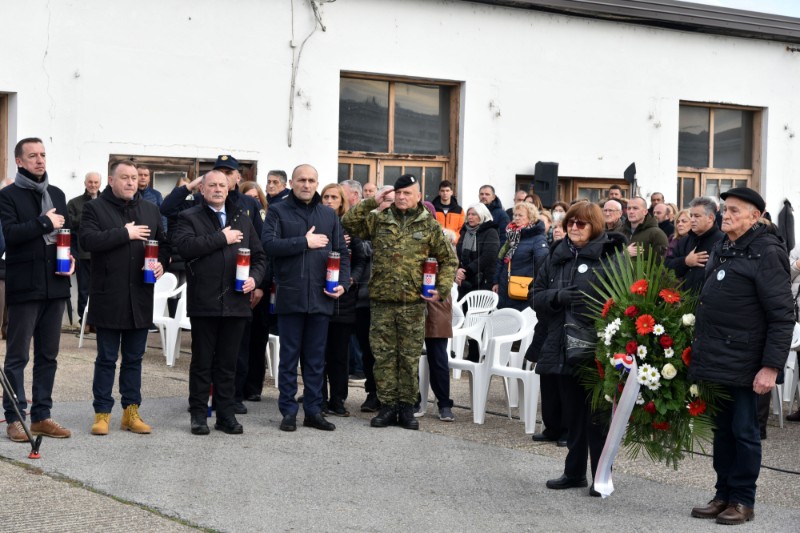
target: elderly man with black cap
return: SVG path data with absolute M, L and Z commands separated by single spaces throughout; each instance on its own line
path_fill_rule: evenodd
M 393 202 L 383 201 L 390 189 L 382 191 L 373 199 L 364 200 L 344 216 L 343 221 L 346 230 L 359 238 L 371 240 L 374 249 L 372 274 L 369 284 L 372 326 L 370 333 L 370 344 L 375 356 L 374 372 L 378 396 L 383 408 L 371 421 L 372 427 L 384 427 L 398 423 L 406 429 L 418 429 L 419 424 L 412 410 L 418 394 L 417 366 L 424 337 L 424 313 L 426 301 L 436 301 L 447 296 L 452 286 L 457 266 L 455 254 L 436 219 L 420 203 L 420 184 L 415 176 L 408 174 L 399 177 L 393 188 L 395 197 Z M 436 259 L 439 269 L 434 290 L 427 296 L 423 295 L 423 266 L 428 258 Z
M 794 320 L 788 256 L 782 242 L 769 227 L 758 221 L 765 209 L 764 199 L 754 190 L 742 187 L 730 189 L 720 195 L 725 202 L 721 228 L 725 235 L 714 247 L 706 265 L 706 275 L 696 311 L 696 336 L 693 342 L 689 371 L 691 379 L 720 384 L 729 398 L 721 402 L 715 420 L 713 465 L 717 475 L 716 494 L 706 506 L 693 508 L 691 514 L 697 518 L 715 518 L 719 524 L 737 525 L 753 519 L 756 485 L 761 463 L 761 446 L 757 411 L 758 395 L 768 394 L 774 388 L 779 371 L 784 367 L 791 342 Z

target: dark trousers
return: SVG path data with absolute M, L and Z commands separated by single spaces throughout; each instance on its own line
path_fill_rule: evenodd
M 447 338 L 425 338 L 426 355 L 429 368 L 430 382 L 431 387 L 437 399 L 438 407 L 453 407 L 453 402 L 450 398 L 450 379 L 448 363 L 449 356 L 447 353 Z M 422 394 L 427 394 L 427 391 L 421 391 Z
M 78 293 L 77 308 L 79 320 L 82 325 L 82 319 L 89 295 L 91 268 L 91 260 L 89 259 L 78 260 L 76 267 L 76 277 Z
M 298 362 L 302 362 L 302 374 L 304 387 L 303 398 L 303 406 L 306 417 L 321 412 L 324 365 L 329 316 L 320 314 L 291 313 L 278 316 L 278 326 L 280 335 L 279 390 L 279 408 L 282 415 L 296 415 L 299 407 L 295 398 L 297 391 L 297 372 Z
M 214 396 L 218 420 L 233 416 L 233 399 L 235 391 L 235 380 L 237 355 L 247 320 L 245 317 L 191 317 L 192 355 L 189 374 L 189 403 L 192 416 L 205 416 L 211 383 L 214 387 Z
M 266 351 L 268 343 L 270 330 L 270 322 L 275 322 L 275 315 L 268 315 L 268 293 L 252 311 L 253 313 L 250 331 L 250 345 L 247 374 L 243 389 L 243 397 L 262 394 L 266 370 Z
M 350 338 L 354 329 L 354 324 L 336 323 L 330 322 L 328 328 L 328 333 L 325 354 L 325 382 L 323 386 L 323 401 L 330 399 L 330 405 L 334 407 L 343 406 L 348 394 L 348 380 L 349 376 L 348 367 L 349 350 Z
M 714 469 L 717 475 L 715 498 L 732 503 L 740 503 L 748 507 L 754 506 L 757 479 L 759 475 L 762 453 L 757 412 L 758 396 L 750 387 L 725 387 L 730 400 L 722 402 L 715 420 L 713 460 Z
M 114 403 L 112 392 L 118 354 L 121 348 L 122 357 L 119 376 L 119 389 L 123 410 L 132 404 L 141 406 L 141 371 L 143 354 L 145 350 L 148 333 L 146 328 L 142 329 L 122 330 L 97 327 L 97 355 L 95 363 L 92 389 L 94 398 L 93 405 L 95 413 L 111 413 Z
M 589 393 L 574 375 L 560 375 L 559 383 L 564 401 L 562 408 L 564 416 L 568 423 L 568 435 L 567 442 L 568 452 L 565 462 L 564 474 L 570 478 L 577 479 L 584 478 L 586 474 L 587 458 L 591 459 L 591 474 L 594 478 L 605 441 L 608 429 L 607 424 L 593 415 L 591 408 L 591 401 Z
M 7 348 L 4 366 L 4 370 L 18 400 L 18 407 L 23 416 L 27 407 L 27 402 L 24 387 L 24 371 L 29 359 L 31 339 L 34 345 L 31 421 L 36 422 L 50 418 L 50 411 L 52 407 L 52 392 L 57 366 L 62 319 L 67 299 L 43 300 L 8 305 L 9 321 L 7 335 Z M 19 420 L 13 410 L 12 398 L 4 394 L 3 401 L 6 421 L 10 423 Z
M 252 326 L 252 318 L 247 318 L 242 334 L 237 356 L 235 380 L 235 384 L 234 401 L 240 403 L 244 401 L 244 390 L 249 370 L 250 349 L 251 345 L 250 341 Z
M 543 433 L 549 438 L 554 440 L 567 435 L 567 423 L 562 411 L 562 388 L 559 386 L 560 380 L 558 375 L 550 374 L 542 374 L 540 378 L 541 405 L 542 419 L 544 427 Z
M 362 365 L 364 374 L 366 379 L 365 384 L 365 391 L 368 393 L 376 393 L 377 389 L 375 384 L 374 371 L 375 358 L 370 345 L 369 336 L 371 317 L 370 308 L 356 308 L 356 322 L 355 333 L 362 352 Z

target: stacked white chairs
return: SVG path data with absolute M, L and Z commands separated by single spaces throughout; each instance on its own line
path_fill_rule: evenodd
M 166 361 L 167 366 L 172 367 L 179 354 L 180 344 L 180 329 L 190 329 L 191 325 L 186 313 L 186 284 L 184 284 L 167 294 L 167 299 L 172 297 L 179 296 L 174 317 L 170 317 L 166 311 L 166 308 L 161 316 L 154 316 L 153 322 L 159 330 L 162 338 L 162 346 Z
M 278 373 L 280 349 L 280 340 L 278 335 L 269 334 L 266 357 L 269 371 L 274 380 L 274 384 L 275 388 L 278 388 Z
M 80 325 L 80 332 L 79 339 L 78 348 L 81 348 L 83 343 L 84 333 L 86 328 L 90 297 L 87 297 L 87 299 L 82 318 Z
M 464 356 L 465 343 L 468 338 L 476 339 L 480 337 L 486 319 L 497 307 L 499 299 L 498 295 L 492 291 L 478 290 L 469 293 L 453 304 L 453 308 L 458 307 L 461 311 L 466 302 L 467 308 L 464 321 L 458 328 L 454 328 L 451 345 L 455 360 L 462 360 Z M 453 371 L 453 379 L 460 379 L 461 370 L 457 368 Z
M 520 322 L 518 331 L 504 335 L 495 335 L 490 342 L 490 348 L 486 358 L 490 361 L 486 385 L 486 393 L 483 398 L 487 398 L 492 376 L 499 376 L 504 378 L 504 386 L 508 395 L 509 382 L 514 380 L 513 386 L 518 387 L 517 397 L 523 400 L 519 402 L 520 418 L 525 422 L 525 432 L 532 435 L 535 430 L 539 391 L 539 376 L 533 370 L 532 366 L 526 364 L 524 369 L 521 362 L 517 365 L 510 365 L 512 353 L 511 348 L 515 341 L 525 339 L 534 325 L 535 315 L 520 313 L 518 318 Z M 511 406 L 509 402 L 508 415 L 511 419 Z M 481 408 L 485 410 L 485 405 Z
M 784 423 L 784 416 L 783 401 L 789 401 L 790 412 L 792 412 L 795 400 L 799 394 L 798 387 L 797 350 L 800 349 L 800 324 L 795 323 L 790 350 L 784 370 L 784 382 L 781 384 L 776 384 L 771 393 L 771 400 L 773 407 L 773 413 L 777 415 L 779 422 L 779 427 L 783 429 Z
M 491 364 L 494 358 L 499 357 L 494 353 L 504 346 L 508 349 L 511 343 L 524 337 L 527 332 L 524 332 L 525 318 L 518 310 L 510 309 L 500 309 L 485 318 L 480 340 L 481 351 L 478 363 L 467 360 L 450 359 L 449 367 L 469 372 L 470 380 L 471 404 L 473 412 L 473 421 L 478 424 L 484 424 Z M 464 320 L 469 320 L 469 315 Z
M 522 312 L 529 323 L 528 330 L 528 334 L 520 342 L 518 350 L 510 352 L 510 354 L 508 366 L 515 368 L 524 368 L 525 359 L 524 358 L 530 345 L 531 345 L 537 320 L 536 314 L 530 307 L 526 307 Z M 518 388 L 515 386 L 511 386 L 510 379 L 506 378 L 506 388 L 509 407 L 518 407 Z

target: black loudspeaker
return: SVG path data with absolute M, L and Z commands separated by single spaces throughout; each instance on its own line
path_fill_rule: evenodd
M 636 175 L 636 168 L 635 163 L 631 163 L 624 171 L 624 179 L 628 184 L 633 185 Z
M 538 161 L 535 166 L 534 180 L 532 184 L 534 191 L 540 198 L 544 206 L 549 208 L 557 201 L 558 187 L 558 163 L 554 162 L 544 162 Z

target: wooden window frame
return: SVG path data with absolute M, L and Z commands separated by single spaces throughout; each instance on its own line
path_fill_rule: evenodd
M 454 193 L 457 193 L 458 158 L 460 118 L 460 82 L 439 79 L 371 74 L 347 71 L 341 71 L 340 78 L 360 79 L 374 81 L 385 81 L 389 83 L 388 108 L 389 112 L 388 123 L 388 152 L 375 152 L 338 150 L 338 162 L 351 164 L 349 174 L 352 180 L 352 164 L 365 164 L 370 166 L 370 174 L 369 181 L 379 187 L 385 184 L 382 169 L 387 162 L 401 163 L 405 166 L 431 166 L 444 167 L 442 179 L 451 181 L 454 185 Z M 449 88 L 450 105 L 449 128 L 449 155 L 394 154 L 395 96 L 395 83 L 405 83 L 419 85 L 433 85 Z M 424 191 L 424 177 L 420 177 L 422 189 Z

